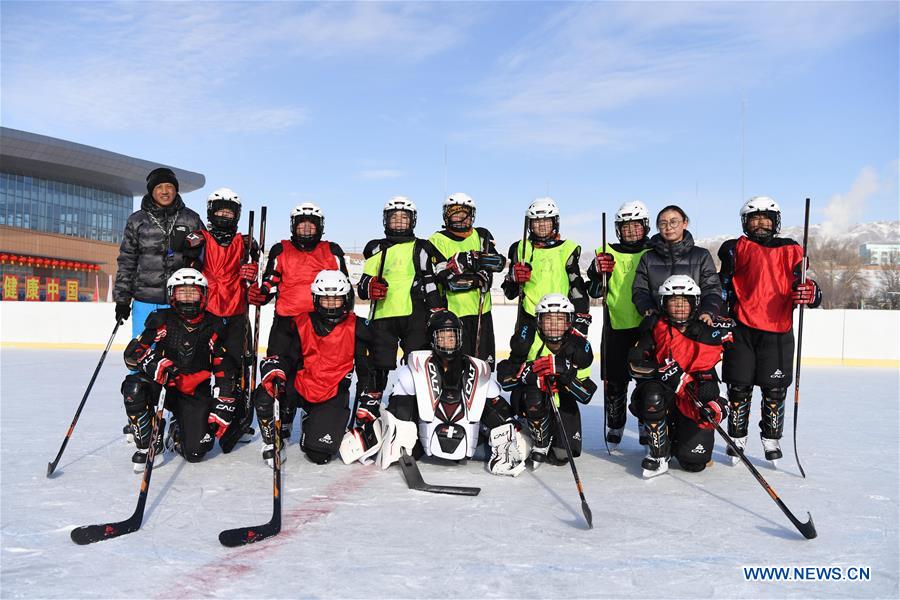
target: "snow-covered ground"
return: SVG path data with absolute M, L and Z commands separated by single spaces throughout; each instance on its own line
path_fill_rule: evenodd
M 640 478 L 641 451 L 632 419 L 620 453 L 607 457 L 601 437 L 602 407 L 599 402 L 584 409 L 586 452 L 577 462 L 594 518 L 594 530 L 586 530 L 570 468 L 547 466 L 514 479 L 490 476 L 478 461 L 458 466 L 420 464 L 428 482 L 481 486 L 479 497 L 453 497 L 409 491 L 397 466 L 383 473 L 373 466 L 313 465 L 301 457 L 295 432 L 285 469 L 283 534 L 262 543 L 232 550 L 220 546 L 216 536 L 221 529 L 267 522 L 271 514 L 271 474 L 261 461 L 257 439 L 226 456 L 217 451 L 205 462 L 192 465 L 170 455 L 154 472 L 143 529 L 129 536 L 80 548 L 68 536 L 74 526 L 127 518 L 133 511 L 140 478 L 131 472 L 130 453 L 120 433 L 124 418 L 118 388 L 124 372 L 117 353 L 108 358 L 55 477 L 45 478 L 46 465 L 56 452 L 100 353 L 90 351 L 3 350 L 0 356 L 0 474 L 2 478 L 0 592 L 3 598 L 375 597 L 379 598 L 716 597 L 898 597 L 898 373 L 894 370 L 804 368 L 799 447 L 808 478 L 801 478 L 793 459 L 790 434 L 785 438 L 786 456 L 777 472 L 756 457 L 752 460 L 798 518 L 811 511 L 820 537 L 805 541 L 743 466 L 727 466 L 722 443 L 718 441 L 713 468 L 694 475 L 673 467 L 668 474 L 647 482 Z M 870 567 L 870 581 L 745 582 L 742 566 L 811 566 Z M 759 440 L 751 438 L 749 453 L 760 456 Z

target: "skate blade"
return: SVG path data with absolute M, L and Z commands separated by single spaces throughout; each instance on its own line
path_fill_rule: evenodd
M 644 479 L 650 479 L 666 473 L 668 470 L 667 466 L 666 468 L 661 468 L 657 470 L 650 470 L 644 469 L 642 473 Z
M 134 438 L 133 434 L 126 434 L 124 437 L 125 444 L 128 445 L 134 445 Z
M 740 460 L 741 459 L 737 456 L 729 456 L 730 462 L 729 464 L 733 466 L 739 464 Z

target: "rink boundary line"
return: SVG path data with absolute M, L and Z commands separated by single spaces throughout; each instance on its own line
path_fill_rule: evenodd
M 900 369 L 900 360 L 892 359 L 862 359 L 846 358 L 842 359 L 821 357 L 803 357 L 803 364 L 811 366 L 834 366 Z M 65 342 L 61 343 L 39 342 L 15 342 L 5 341 L 0 344 L 0 348 L 40 349 L 47 350 L 101 350 L 105 348 L 105 344 L 95 343 L 75 343 Z M 498 360 L 508 358 L 509 350 L 495 354 Z M 113 344 L 110 349 L 121 351 L 125 349 L 126 344 Z M 264 355 L 268 347 L 260 345 L 260 354 Z M 599 354 L 595 354 L 595 359 L 599 359 Z

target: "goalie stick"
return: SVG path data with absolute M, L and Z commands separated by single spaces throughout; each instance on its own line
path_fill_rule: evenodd
M 453 495 L 476 496 L 480 493 L 481 488 L 473 487 L 437 485 L 427 484 L 424 480 L 414 458 L 407 453 L 405 449 L 401 448 L 401 457 L 399 463 L 405 479 L 408 485 L 409 489 L 420 491 Z

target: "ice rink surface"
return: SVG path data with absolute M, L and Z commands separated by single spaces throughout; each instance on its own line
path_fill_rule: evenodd
M 55 456 L 100 352 L 5 350 L 0 355 L 0 462 L 2 541 L 0 592 L 3 598 L 193 598 L 197 597 L 306 598 L 552 598 L 633 597 L 687 598 L 732 597 L 898 598 L 898 372 L 891 369 L 803 367 L 799 449 L 808 478 L 802 479 L 794 461 L 790 432 L 783 441 L 785 457 L 776 471 L 762 459 L 759 438 L 751 435 L 748 454 L 786 504 L 802 520 L 811 511 L 820 536 L 805 541 L 743 465 L 727 465 L 723 442 L 717 440 L 713 467 L 699 474 L 684 473 L 673 460 L 669 473 L 647 482 L 640 477 L 641 449 L 632 416 L 620 451 L 609 458 L 602 443 L 602 402 L 583 407 L 586 454 L 576 461 L 594 517 L 594 530 L 586 530 L 570 468 L 547 466 L 514 479 L 489 475 L 479 461 L 460 466 L 419 463 L 428 483 L 481 486 L 480 497 L 456 497 L 409 491 L 397 466 L 383 472 L 372 466 L 314 465 L 301 457 L 296 427 L 285 465 L 283 531 L 277 538 L 238 549 L 223 548 L 216 539 L 220 529 L 264 523 L 271 517 L 271 473 L 261 461 L 258 438 L 225 456 L 217 449 L 204 463 L 190 464 L 169 453 L 154 471 L 143 529 L 128 536 L 83 547 L 72 544 L 68 533 L 76 526 L 128 518 L 134 509 L 141 476 L 133 474 L 121 430 L 125 421 L 119 388 L 124 372 L 119 355 L 111 352 L 54 478 L 45 478 L 47 463 Z M 748 582 L 742 566 L 869 567 L 870 581 Z M 792 427 L 793 396 L 790 392 L 787 431 Z M 754 430 L 760 407 L 756 396 L 752 416 Z

